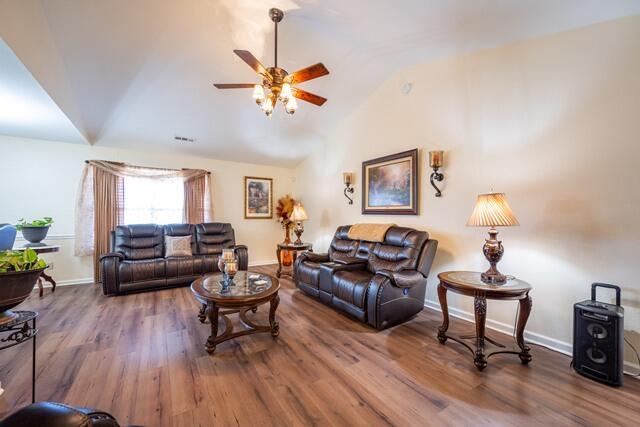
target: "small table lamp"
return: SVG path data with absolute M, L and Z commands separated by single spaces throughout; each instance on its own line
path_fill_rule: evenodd
M 308 219 L 307 213 L 306 212 L 301 204 L 294 205 L 294 207 L 291 215 L 289 219 L 295 223 L 294 232 L 297 236 L 297 240 L 293 243 L 297 245 L 302 244 L 301 238 L 302 232 L 303 234 L 304 228 L 302 222 Z
M 497 240 L 498 233 L 495 227 L 502 226 L 518 226 L 519 224 L 507 202 L 504 193 L 479 194 L 472 214 L 467 223 L 467 226 L 490 227 L 489 234 L 489 239 L 486 239 L 483 248 L 483 252 L 491 267 L 485 272 L 481 274 L 481 280 L 486 283 L 495 284 L 501 284 L 506 282 L 506 276 L 502 274 L 497 270 L 496 265 L 502 258 L 504 251 L 501 241 Z

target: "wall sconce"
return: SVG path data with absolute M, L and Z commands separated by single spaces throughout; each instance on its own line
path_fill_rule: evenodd
M 354 174 L 350 172 L 346 172 L 344 173 L 343 174 L 343 181 L 345 185 L 344 194 L 345 197 L 349 200 L 349 204 L 352 205 L 353 203 L 353 199 L 346 193 L 352 194 L 354 193 L 354 189 L 353 185 L 354 179 Z
M 442 194 L 440 190 L 436 185 L 434 181 L 440 182 L 444 179 L 444 175 L 438 171 L 443 164 L 443 151 L 429 151 L 429 164 L 433 171 L 430 176 L 430 181 L 436 192 L 435 196 L 440 198 Z

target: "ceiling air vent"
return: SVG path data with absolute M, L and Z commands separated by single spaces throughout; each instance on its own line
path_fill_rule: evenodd
M 195 139 L 181 136 L 174 136 L 174 140 L 182 142 L 191 142 L 191 143 L 195 141 Z

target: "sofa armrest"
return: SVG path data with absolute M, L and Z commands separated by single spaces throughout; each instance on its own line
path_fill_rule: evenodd
M 323 263 L 324 262 L 329 262 L 330 260 L 328 253 L 317 253 L 306 251 L 298 255 L 295 261 L 300 260 L 300 262 L 307 260 L 311 262 Z
M 100 256 L 100 262 L 104 261 L 103 260 L 103 259 L 112 258 L 117 258 L 119 261 L 124 260 L 124 255 L 120 253 L 116 252 L 111 252 L 113 253 L 107 253 Z
M 124 256 L 122 254 L 114 252 L 105 254 L 100 257 L 100 274 L 102 285 L 104 295 L 115 295 L 119 293 L 119 265 L 120 261 L 124 260 Z
M 426 279 L 423 274 L 416 270 L 403 270 L 398 272 L 394 272 L 387 270 L 379 270 L 375 274 L 383 276 L 389 279 L 392 285 L 401 288 L 411 288 L 420 284 Z
M 235 253 L 238 258 L 238 269 L 244 271 L 248 271 L 248 249 L 246 245 L 235 245 L 233 248 Z
M 359 259 L 361 258 L 351 257 L 340 257 L 342 258 L 337 258 L 333 260 L 333 262 L 338 264 L 345 265 L 362 265 L 367 264 L 367 260 Z

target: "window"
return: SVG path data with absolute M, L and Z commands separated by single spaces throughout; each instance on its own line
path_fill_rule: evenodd
M 124 224 L 143 224 L 147 223 L 158 224 L 183 223 L 184 210 L 184 187 L 182 178 L 167 178 L 163 179 L 140 177 L 124 177 Z

